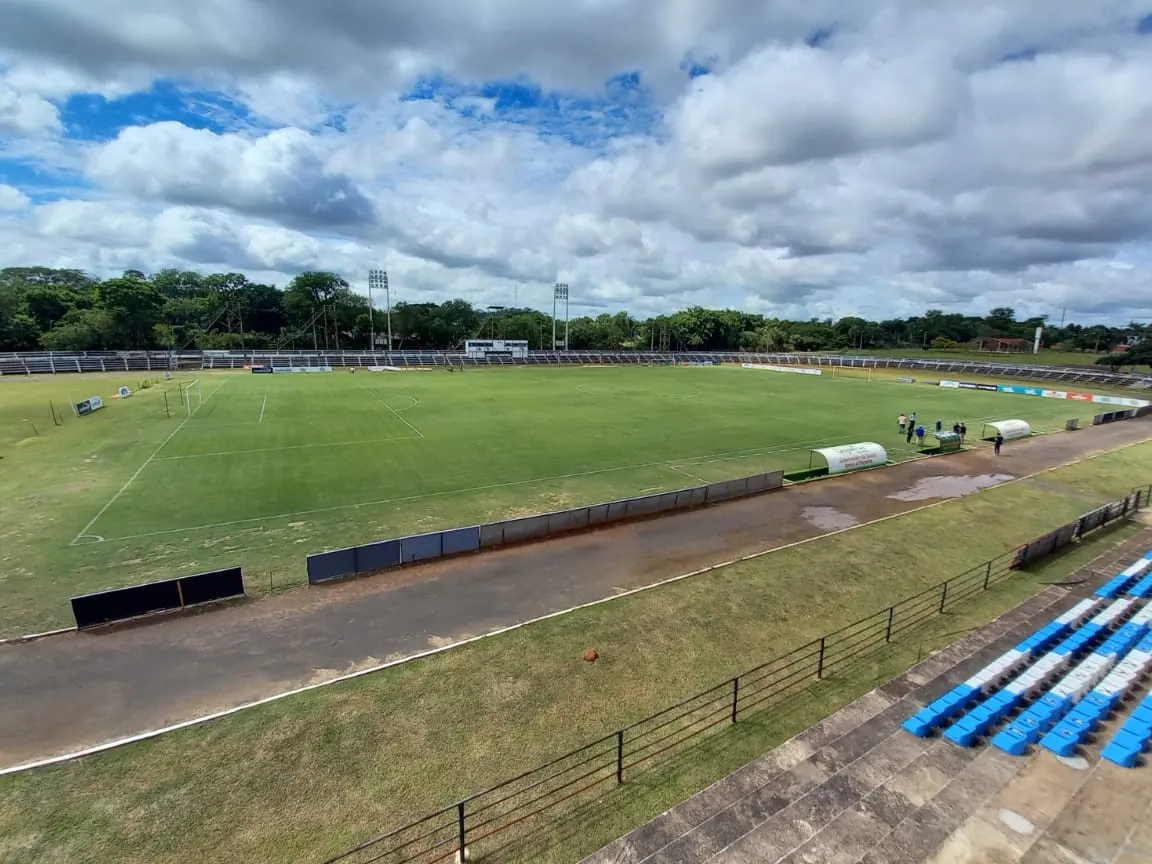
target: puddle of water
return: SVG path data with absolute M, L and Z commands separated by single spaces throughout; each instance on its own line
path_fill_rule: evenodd
M 1007 827 L 1014 832 L 1021 835 L 1028 836 L 1035 833 L 1036 827 L 1030 820 L 1018 813 L 1007 809 L 1002 809 L 999 813 L 1000 821 Z
M 962 497 L 1005 482 L 1014 479 L 1013 475 L 1001 474 L 982 474 L 978 475 L 941 476 L 923 478 L 913 487 L 888 496 L 890 499 L 904 501 L 921 501 L 936 498 L 951 498 Z
M 802 514 L 805 519 L 818 529 L 828 531 L 839 530 L 852 527 L 860 524 L 859 520 L 853 516 L 830 507 L 810 506 L 803 509 Z

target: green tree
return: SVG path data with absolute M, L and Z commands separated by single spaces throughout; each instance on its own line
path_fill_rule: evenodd
M 31 350 L 37 347 L 39 330 L 36 321 L 23 311 L 22 299 L 16 286 L 0 282 L 0 350 L 7 351 Z
M 163 299 L 151 282 L 135 273 L 101 282 L 96 289 L 96 306 L 108 314 L 108 326 L 114 335 L 113 341 L 124 348 L 135 349 L 151 347 L 153 328 L 160 320 Z
M 124 332 L 122 325 L 117 321 L 114 313 L 104 309 L 76 309 L 69 312 L 48 332 L 41 335 L 40 340 L 44 348 L 55 351 L 78 351 L 107 350 L 120 347 L 123 343 L 119 342 Z

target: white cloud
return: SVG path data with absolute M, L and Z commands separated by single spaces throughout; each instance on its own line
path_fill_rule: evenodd
M 1142 315 L 1152 299 L 1152 42 L 1134 32 L 1144 8 L 1135 0 L 988 0 L 974 6 L 936 0 L 780 0 L 578 0 L 564 5 L 512 0 L 394 4 L 148 0 L 12 0 L 0 4 L 0 178 L 0 260 L 97 268 L 183 266 L 237 269 L 280 282 L 304 267 L 332 267 L 358 284 L 369 267 L 387 266 L 400 295 L 549 306 L 547 285 L 561 277 L 594 307 L 662 311 L 687 302 L 734 303 L 771 314 L 904 316 L 929 306 L 976 311 L 1008 304 L 1030 315 L 1068 306 L 1070 317 Z M 96 144 L 62 136 L 60 107 L 76 91 L 116 96 L 147 89 L 157 75 L 218 92 L 246 106 L 249 118 L 229 117 L 217 133 L 155 118 Z M 400 97 L 419 75 L 461 82 L 520 79 L 581 90 L 549 106 L 505 112 L 492 93 L 413 100 Z M 630 126 L 621 116 L 637 109 L 634 93 L 599 106 L 606 79 L 635 70 L 650 87 L 652 120 Z M 47 183 L 58 202 L 32 207 L 26 193 Z M 564 117 L 578 117 L 591 146 L 564 135 Z M 712 74 L 689 81 L 682 68 L 689 58 L 712 68 Z M 82 184 L 52 173 L 78 171 Z M 821 30 L 819 49 L 804 43 Z
M 35 135 L 45 132 L 54 132 L 60 129 L 58 110 L 53 104 L 34 92 L 18 88 L 6 76 L 0 75 L 0 135 Z
M 306 132 L 292 128 L 280 129 L 255 139 L 236 134 L 221 135 L 171 122 L 126 128 L 116 139 L 91 156 L 90 175 L 111 187 L 146 198 L 195 205 L 222 205 L 251 215 L 277 217 L 290 224 L 307 224 L 319 227 L 352 226 L 373 220 L 372 204 L 348 177 L 326 171 L 324 149 Z
M 0 184 L 0 212 L 8 211 L 9 212 L 21 211 L 27 209 L 31 203 L 31 199 L 23 192 L 11 186 Z
M 962 122 L 967 100 L 965 81 L 946 63 L 915 55 L 892 59 L 857 53 L 836 55 L 799 46 L 773 46 L 754 53 L 724 75 L 699 78 L 673 113 L 672 125 L 687 160 L 705 170 L 726 177 L 770 165 L 820 161 L 883 147 L 904 148 L 943 137 Z

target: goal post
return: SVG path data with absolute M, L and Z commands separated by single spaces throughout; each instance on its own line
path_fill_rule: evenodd
M 181 394 L 181 402 L 185 406 L 187 417 L 193 416 L 203 403 L 201 381 L 197 379 L 186 384 L 182 384 L 180 388 Z

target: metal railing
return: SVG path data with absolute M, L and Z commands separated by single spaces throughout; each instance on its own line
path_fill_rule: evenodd
M 179 370 L 183 368 L 234 369 L 265 363 L 288 365 L 368 366 L 378 364 L 411 367 L 603 364 L 635 365 L 648 363 L 765 362 L 798 365 L 868 369 L 897 369 L 941 373 L 963 373 L 1042 380 L 1092 383 L 1104 386 L 1150 386 L 1152 378 L 1134 373 L 1112 372 L 1103 367 L 1067 366 L 1039 366 L 1035 364 L 940 358 L 897 358 L 788 352 L 661 352 L 639 351 L 533 351 L 525 358 L 475 359 L 457 351 L 298 351 L 274 350 L 227 351 L 19 352 L 0 353 L 0 374 L 51 374 L 111 371 Z
M 906 634 L 969 599 L 1011 578 L 1020 568 L 1058 550 L 1057 536 L 1065 545 L 1146 505 L 1152 493 L 1152 486 L 1136 489 L 1126 498 L 1094 510 L 1067 525 L 810 642 L 581 747 L 404 826 L 371 839 L 326 860 L 323 864 L 424 864 L 451 859 L 472 861 L 500 847 L 486 840 L 556 808 L 588 802 L 625 783 L 636 772 L 651 767 L 700 736 L 733 724 L 774 706 L 801 689 L 862 662 Z

